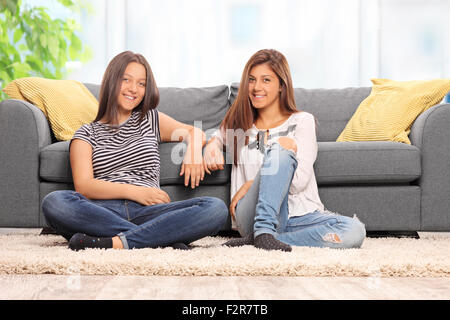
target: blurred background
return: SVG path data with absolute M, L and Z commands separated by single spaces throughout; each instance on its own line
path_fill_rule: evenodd
M 450 78 L 450 0 L 198 0 L 100 0 L 80 1 L 80 10 L 75 10 L 66 4 L 77 1 L 47 0 L 22 0 L 20 8 L 45 7 L 50 19 L 72 19 L 79 27 L 75 32 L 89 53 L 79 60 L 74 53 L 65 63 L 66 73 L 61 77 L 100 84 L 105 69 L 111 58 L 125 50 L 142 53 L 151 64 L 158 86 L 190 87 L 226 84 L 239 81 L 244 65 L 253 53 L 262 48 L 273 48 L 282 52 L 289 62 L 295 87 L 314 88 L 339 88 L 357 86 L 371 86 L 370 78 L 387 78 L 395 80 L 422 80 L 434 78 Z

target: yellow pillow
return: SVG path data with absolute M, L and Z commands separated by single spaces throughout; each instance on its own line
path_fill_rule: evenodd
M 397 81 L 385 79 L 371 79 L 373 86 L 370 94 L 359 106 L 336 141 L 393 141 L 411 144 L 408 136 L 410 132 L 411 125 L 420 114 L 429 108 L 439 103 L 450 90 L 450 79 L 439 79 L 420 81 Z
M 82 83 L 74 80 L 56 80 L 33 77 L 28 77 L 14 80 L 6 86 L 3 90 L 10 98 L 24 100 L 33 104 L 43 111 L 50 123 L 53 132 L 58 140 L 70 140 L 75 132 L 81 125 L 92 122 L 96 117 L 98 110 L 98 101 Z

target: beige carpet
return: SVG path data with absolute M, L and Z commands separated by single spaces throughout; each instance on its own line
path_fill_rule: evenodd
M 188 251 L 176 250 L 171 248 L 124 250 L 105 250 L 93 249 L 77 252 L 67 249 L 67 242 L 62 237 L 53 235 L 20 234 L 4 235 L 0 236 L 0 274 L 56 274 L 115 275 L 204 276 L 216 275 L 221 276 L 335 276 L 400 277 L 450 277 L 450 237 L 434 236 L 420 239 L 402 238 L 367 238 L 360 249 L 351 249 L 341 250 L 322 248 L 294 247 L 292 252 L 266 251 L 247 246 L 236 248 L 221 247 L 226 238 L 220 237 L 208 237 L 193 243 L 194 248 Z

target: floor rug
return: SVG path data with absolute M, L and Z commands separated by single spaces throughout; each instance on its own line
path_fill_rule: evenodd
M 405 238 L 366 238 L 361 248 L 355 249 L 337 249 L 302 247 L 293 247 L 292 252 L 266 251 L 250 246 L 230 248 L 220 245 L 230 238 L 224 237 L 207 237 L 192 243 L 192 249 L 186 251 L 169 248 L 122 250 L 114 250 L 90 249 L 77 252 L 68 249 L 66 239 L 56 235 L 18 234 L 2 234 L 0 238 L 0 274 L 48 274 L 119 275 L 202 276 L 300 276 L 315 277 L 319 276 L 396 277 L 450 277 L 450 238 L 446 236 L 433 236 L 419 239 Z

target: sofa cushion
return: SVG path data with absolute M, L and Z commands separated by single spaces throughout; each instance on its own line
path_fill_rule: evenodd
M 417 117 L 424 111 L 440 102 L 450 90 L 450 79 L 442 79 L 406 81 L 397 81 L 386 79 L 371 79 L 373 83 L 373 87 L 369 96 L 361 103 L 343 131 L 336 141 L 393 141 L 411 144 L 408 136 L 410 132 L 410 127 Z
M 421 176 L 421 158 L 420 149 L 414 146 L 401 143 L 382 141 L 380 142 L 318 142 L 318 156 L 314 166 L 317 181 L 319 185 L 353 184 L 402 183 L 412 182 Z
M 48 79 L 36 77 L 27 77 L 14 80 L 7 87 L 3 89 L 11 98 L 16 99 L 24 100 L 33 104 L 42 110 L 51 125 L 52 130 L 56 139 L 62 141 L 71 139 L 76 130 L 84 124 L 89 123 L 94 119 L 98 111 L 98 101 L 82 83 L 74 80 L 62 80 Z
M 43 148 L 40 153 L 40 175 L 41 179 L 50 182 L 73 183 L 70 165 L 69 152 L 69 141 L 64 141 L 51 144 Z M 182 156 L 178 155 L 183 143 L 162 143 L 159 147 L 161 165 L 160 178 L 160 182 L 161 186 L 174 184 L 179 185 L 184 184 L 184 176 L 180 177 L 179 174 L 181 167 Z M 227 165 L 224 170 L 216 171 L 210 175 L 206 174 L 202 184 L 224 184 L 230 182 L 231 166 Z
M 411 182 L 419 178 L 421 173 L 420 158 L 420 151 L 417 147 L 400 143 L 390 142 L 319 142 L 318 156 L 314 167 L 318 185 L 356 184 L 399 183 Z M 51 144 L 40 151 L 40 176 L 42 180 L 51 182 L 72 183 L 69 156 L 69 141 Z M 161 171 L 160 175 L 161 185 L 184 185 L 184 177 L 179 177 L 181 156 L 179 155 L 183 144 L 176 143 L 164 143 L 160 145 Z M 224 184 L 230 181 L 231 166 L 227 165 L 224 170 L 215 171 L 211 176 L 206 174 L 202 184 Z
M 54 143 L 47 146 L 42 149 L 39 154 L 40 162 L 39 160 L 40 166 L 39 172 L 41 179 L 47 181 L 56 182 L 73 183 L 72 176 L 70 165 L 69 149 L 69 145 L 70 141 L 63 141 Z
M 162 143 L 159 148 L 161 163 L 160 182 L 161 186 L 168 185 L 184 185 L 184 176 L 179 176 L 185 148 L 185 143 Z M 214 171 L 211 175 L 206 174 L 204 179 L 200 184 L 224 184 L 230 182 L 231 170 L 231 165 L 227 165 L 223 170 Z

